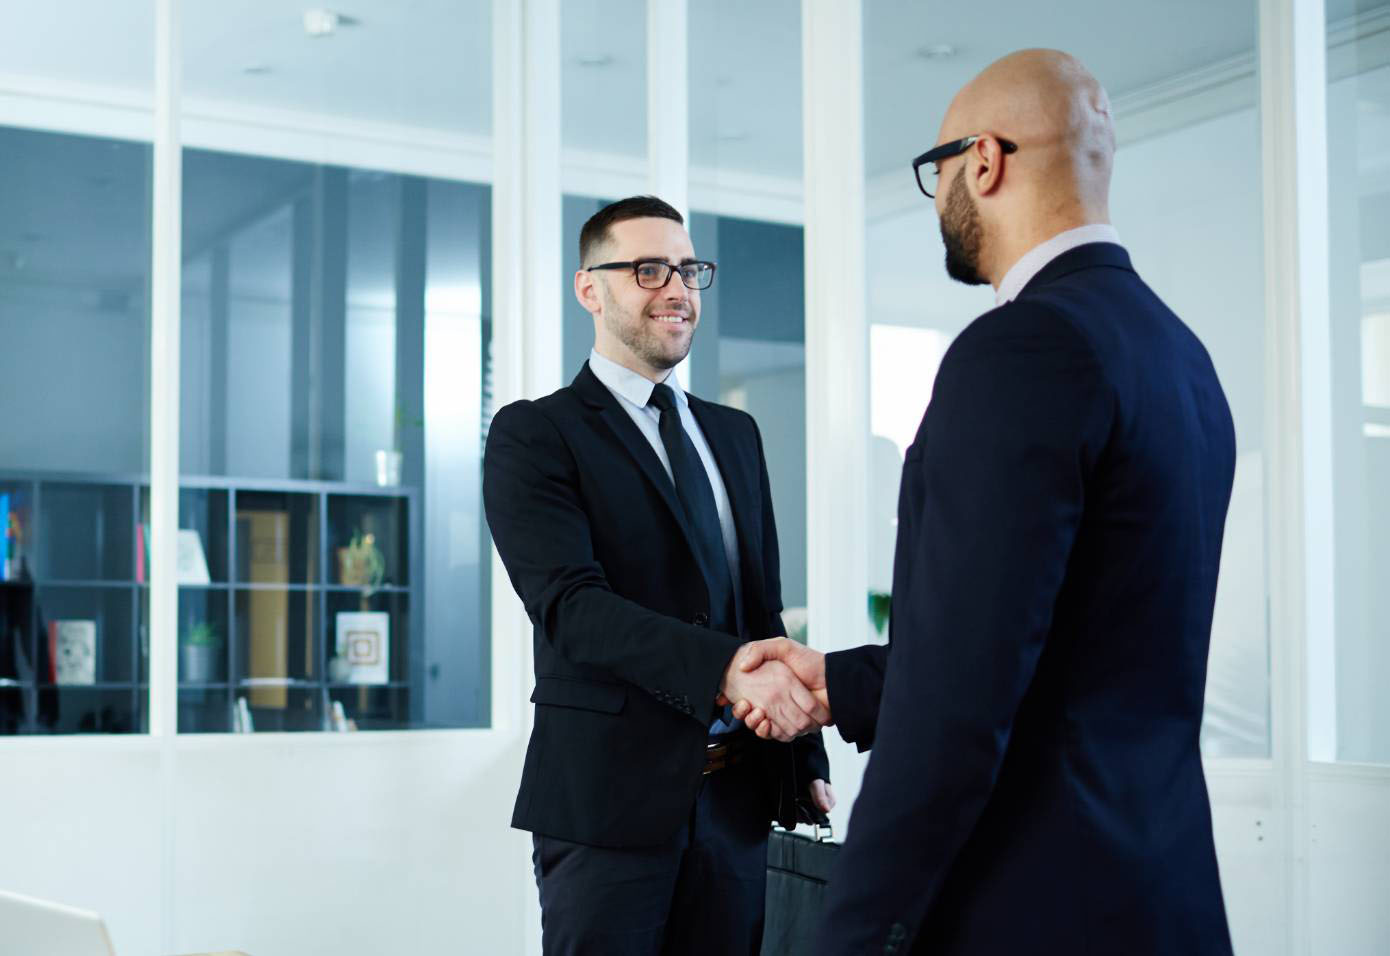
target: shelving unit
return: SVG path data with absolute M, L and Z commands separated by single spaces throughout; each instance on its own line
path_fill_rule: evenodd
M 332 703 L 338 702 L 360 729 L 401 727 L 410 724 L 415 651 L 422 646 L 419 506 L 416 489 L 365 487 L 323 482 L 185 478 L 180 483 L 178 528 L 198 531 L 211 582 L 179 585 L 179 727 L 181 732 L 231 732 L 239 698 L 246 698 L 256 730 L 311 731 L 329 729 Z M 8 493 L 24 529 L 22 578 L 0 582 L 0 734 L 138 733 L 148 728 L 148 570 L 138 546 L 149 512 L 148 479 L 144 476 L 0 473 L 0 493 Z M 390 640 L 387 683 L 364 685 L 334 680 L 328 663 L 334 654 L 338 612 L 375 610 L 389 615 Z M 96 621 L 96 683 L 55 684 L 46 635 L 49 622 L 70 619 Z M 338 553 L 358 531 L 372 533 L 384 559 L 384 582 L 373 591 L 342 583 Z M 210 625 L 214 641 L 196 650 L 189 639 L 199 624 Z

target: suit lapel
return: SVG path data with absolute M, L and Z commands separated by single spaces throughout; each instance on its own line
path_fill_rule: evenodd
M 599 410 L 599 417 L 631 456 L 665 503 L 680 528 L 691 553 L 699 560 L 692 533 L 672 482 L 660 460 L 644 435 L 608 389 L 593 374 L 586 362 L 572 386 L 586 402 Z

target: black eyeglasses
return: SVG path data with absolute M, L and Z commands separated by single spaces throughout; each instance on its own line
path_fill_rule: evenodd
M 689 261 L 675 265 L 659 259 L 643 259 L 634 261 L 612 262 L 590 266 L 584 271 L 605 270 L 632 270 L 638 286 L 648 289 L 661 289 L 666 287 L 673 272 L 677 272 L 686 288 L 694 290 L 706 290 L 712 285 L 717 264 L 706 261 Z
M 986 134 L 978 134 L 965 137 L 933 148 L 915 158 L 911 164 L 920 190 L 929 198 L 935 198 L 936 178 L 939 174 L 939 161 L 964 153 Z M 1018 148 L 1015 143 L 998 137 L 994 137 L 1005 154 L 1013 154 Z M 933 165 L 927 174 L 931 183 L 931 189 L 923 179 L 922 167 L 929 163 Z

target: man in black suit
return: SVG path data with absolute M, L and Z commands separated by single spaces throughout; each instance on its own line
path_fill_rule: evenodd
M 940 364 L 929 409 L 904 460 L 889 645 L 825 654 L 776 641 L 749 649 L 744 666 L 781 659 L 828 703 L 842 736 L 872 753 L 833 880 L 819 946 L 825 954 L 887 953 L 1226 956 L 1231 953 L 1199 747 L 1206 665 L 1224 522 L 1234 473 L 1234 426 L 1206 349 L 1136 274 L 1109 221 L 1108 195 L 1115 140 L 1106 93 L 1078 61 L 1055 51 L 1031 50 L 998 61 L 957 94 L 933 148 L 914 163 L 923 192 L 934 197 L 952 277 L 995 287 L 998 306 L 962 331 Z M 741 703 L 734 711 L 758 727 L 761 714 Z
M 793 739 L 828 720 L 828 713 L 785 667 L 745 674 L 731 663 L 746 641 L 783 635 L 776 531 L 760 434 L 749 414 L 685 395 L 670 372 L 688 353 L 699 318 L 700 292 L 713 281 L 715 264 L 697 259 L 680 213 L 655 197 L 633 197 L 602 208 L 582 229 L 575 293 L 595 322 L 595 348 L 572 384 L 542 399 L 509 404 L 492 421 L 484 461 L 484 502 L 494 542 L 534 625 L 536 713 L 512 825 L 532 832 L 546 954 L 757 953 L 762 935 L 768 821 L 794 822 L 798 798 L 827 811 L 834 803 L 819 734 Z M 734 698 L 751 700 L 772 717 L 760 741 L 726 707 Z

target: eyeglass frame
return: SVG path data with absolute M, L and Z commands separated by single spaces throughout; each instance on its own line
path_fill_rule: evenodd
M 938 163 L 943 160 L 964 153 L 979 140 L 988 136 L 996 140 L 1005 154 L 1015 153 L 1018 149 L 1017 144 L 1009 140 L 989 134 L 975 134 L 934 147 L 915 158 L 912 162 L 913 172 L 920 190 L 927 198 L 934 199 L 935 195 L 926 188 L 921 178 L 920 168 L 927 163 Z M 935 174 L 940 176 L 939 167 Z
M 678 274 L 682 267 L 694 265 L 708 266 L 709 283 L 704 286 L 691 286 L 682 274 L 681 281 L 684 287 L 692 291 L 705 291 L 712 287 L 717 266 L 715 262 L 704 260 L 691 260 L 675 264 L 662 259 L 648 258 L 628 261 L 620 261 L 598 264 L 588 267 L 583 271 L 631 269 L 635 281 L 639 287 L 651 291 L 666 289 L 673 274 Z M 650 264 L 660 265 L 668 269 L 664 280 L 657 286 L 644 286 L 637 278 L 637 267 Z

